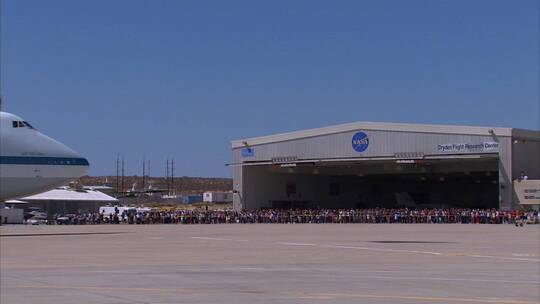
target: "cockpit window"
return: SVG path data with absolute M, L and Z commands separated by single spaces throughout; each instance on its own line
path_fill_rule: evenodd
M 31 129 L 35 129 L 34 127 L 27 122 L 25 121 L 12 121 L 12 124 L 13 128 L 18 128 L 27 127 Z

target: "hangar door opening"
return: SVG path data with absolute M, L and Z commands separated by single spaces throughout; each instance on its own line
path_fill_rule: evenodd
M 273 165 L 243 166 L 243 204 L 246 209 L 265 208 L 386 208 L 499 208 L 499 178 L 498 157 L 480 157 L 472 159 L 447 159 L 412 161 L 408 163 L 392 160 L 381 161 L 377 160 L 332 162 L 300 163 L 293 166 Z

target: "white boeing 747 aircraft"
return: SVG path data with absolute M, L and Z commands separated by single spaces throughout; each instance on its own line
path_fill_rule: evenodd
M 72 149 L 57 141 L 43 134 L 34 128 L 27 122 L 15 115 L 0 111 L 0 202 L 7 200 L 40 193 L 64 184 L 87 173 L 89 165 L 88 161 Z

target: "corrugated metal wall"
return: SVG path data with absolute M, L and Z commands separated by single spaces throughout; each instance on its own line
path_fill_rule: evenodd
M 529 140 L 517 139 L 513 144 L 513 166 L 512 175 L 513 179 L 517 179 L 522 171 L 531 179 L 540 179 L 540 142 Z
M 242 157 L 240 152 L 235 153 L 235 161 L 258 161 L 269 160 L 273 157 L 295 156 L 301 159 L 362 157 L 393 156 L 397 152 L 422 152 L 429 155 L 448 154 L 456 154 L 451 152 L 442 152 L 438 150 L 438 145 L 443 144 L 451 144 L 464 143 L 473 144 L 487 142 L 494 142 L 502 139 L 489 136 L 480 136 L 445 134 L 417 133 L 382 131 L 363 131 L 369 137 L 369 144 L 367 149 L 361 153 L 355 151 L 352 146 L 352 138 L 355 133 L 363 130 L 358 131 L 327 135 L 282 142 L 252 146 L 254 151 L 253 156 L 247 157 Z M 479 151 L 468 150 L 468 151 L 459 152 L 464 154 L 473 153 L 478 153 Z M 242 149 L 235 149 L 235 151 Z

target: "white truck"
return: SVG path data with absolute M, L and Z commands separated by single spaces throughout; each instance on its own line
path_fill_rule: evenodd
M 108 216 L 116 214 L 121 215 L 125 212 L 129 213 L 133 212 L 134 213 L 137 211 L 135 207 L 123 206 L 103 206 L 99 208 L 99 213 L 105 215 L 103 216 Z

